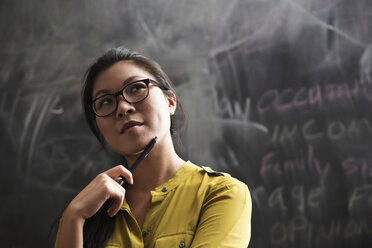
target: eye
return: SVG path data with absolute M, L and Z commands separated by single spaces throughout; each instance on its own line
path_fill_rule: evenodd
M 146 84 L 142 82 L 137 82 L 130 85 L 125 89 L 125 93 L 129 95 L 137 95 L 141 94 L 147 90 Z
M 97 110 L 108 107 L 112 106 L 114 103 L 114 97 L 111 95 L 106 95 L 108 96 L 103 96 L 95 101 L 95 107 Z

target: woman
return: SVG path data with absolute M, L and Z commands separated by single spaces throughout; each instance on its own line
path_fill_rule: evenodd
M 167 76 L 156 62 L 137 53 L 119 47 L 108 51 L 87 70 L 82 94 L 84 111 L 89 125 L 95 135 L 102 144 L 106 143 L 117 153 L 125 157 L 127 167 L 118 165 L 100 174 L 93 180 L 70 202 L 61 219 L 55 247 L 213 247 L 247 247 L 250 237 L 251 199 L 246 185 L 226 174 L 212 171 L 209 167 L 199 167 L 179 157 L 174 148 L 172 139 L 174 116 L 177 104 L 175 91 Z M 156 136 L 157 142 L 149 154 L 131 174 L 131 166 L 147 145 Z M 127 181 L 122 187 L 119 183 L 121 176 Z

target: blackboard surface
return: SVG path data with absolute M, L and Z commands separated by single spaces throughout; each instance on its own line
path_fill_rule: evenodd
M 48 232 L 55 219 L 72 198 L 98 173 L 114 165 L 115 157 L 101 148 L 88 129 L 83 118 L 80 103 L 81 78 L 88 65 L 108 48 L 124 45 L 150 56 L 161 64 L 174 83 L 189 119 L 187 131 L 181 135 L 182 144 L 179 149 L 183 157 L 201 165 L 208 165 L 217 170 L 226 171 L 249 185 L 253 201 L 252 239 L 249 247 L 293 247 L 297 248 L 320 247 L 371 247 L 372 241 L 372 11 L 372 1 L 320 0 L 214 0 L 174 1 L 166 0 L 146 1 L 142 0 L 76 1 L 5 0 L 0 3 L 1 64 L 0 71 L 0 233 L 1 247 L 50 247 L 54 237 L 54 229 L 48 241 Z

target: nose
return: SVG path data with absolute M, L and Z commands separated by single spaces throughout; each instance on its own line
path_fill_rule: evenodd
M 118 101 L 117 105 L 118 104 L 116 112 L 116 118 L 121 119 L 122 117 L 127 115 L 135 111 L 133 104 L 127 102 L 122 96 L 118 96 L 117 101 Z

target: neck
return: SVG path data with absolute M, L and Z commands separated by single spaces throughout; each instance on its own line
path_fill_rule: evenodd
M 181 168 L 185 161 L 180 158 L 175 151 L 170 135 L 158 140 L 158 141 L 145 159 L 143 159 L 133 173 L 134 185 L 127 185 L 127 190 L 140 190 L 149 191 L 164 183 L 174 176 L 177 171 Z M 137 158 L 138 157 L 128 157 L 127 159 L 129 164 L 132 165 Z

